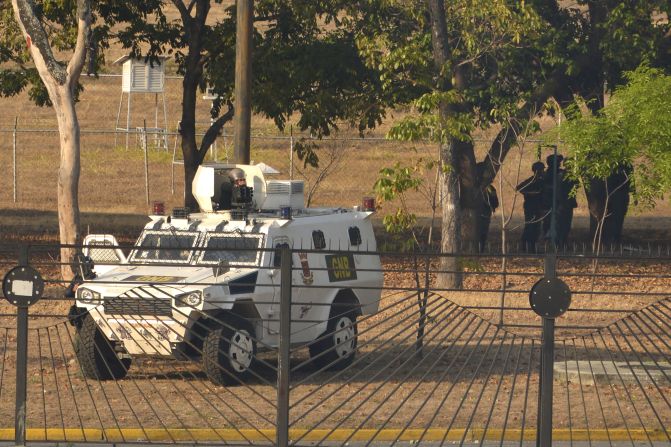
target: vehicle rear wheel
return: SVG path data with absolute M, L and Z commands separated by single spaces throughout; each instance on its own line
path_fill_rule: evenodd
M 256 344 L 253 327 L 249 321 L 240 317 L 227 317 L 222 320 L 221 326 L 210 331 L 204 340 L 202 354 L 203 370 L 211 381 L 218 385 L 233 385 L 243 383 L 248 377 L 254 365 L 256 353 Z
M 100 380 L 116 380 L 124 378 L 126 376 L 131 365 L 131 358 L 124 358 L 120 359 L 114 349 L 113 342 L 110 341 L 98 327 L 94 319 L 91 315 L 86 315 L 77 331 L 75 341 L 75 352 L 83 373 L 85 377 Z
M 358 332 L 357 323 L 357 315 L 353 312 L 342 313 L 342 308 L 332 308 L 326 331 L 320 336 L 318 340 L 312 343 L 309 347 L 310 354 L 313 364 L 317 369 L 340 370 L 345 368 L 353 362 L 356 353 Z

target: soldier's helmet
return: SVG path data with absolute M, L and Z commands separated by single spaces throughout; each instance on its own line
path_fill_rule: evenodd
M 229 176 L 231 180 L 236 180 L 243 179 L 245 178 L 245 174 L 243 170 L 238 168 L 234 168 L 229 171 Z
M 556 162 L 558 167 L 559 167 L 564 159 L 563 155 L 559 154 L 555 155 L 551 154 L 547 156 L 546 161 L 548 168 L 548 169 L 552 169 L 554 165 L 555 161 L 555 156 L 556 158 Z

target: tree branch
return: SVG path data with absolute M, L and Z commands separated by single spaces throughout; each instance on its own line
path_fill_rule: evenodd
M 200 148 L 198 152 L 198 165 L 202 164 L 211 145 L 213 144 L 224 125 L 234 117 L 234 108 L 233 104 L 230 100 L 227 101 L 228 111 L 214 122 L 206 132 L 202 140 Z
M 196 11 L 195 18 L 198 24 L 201 29 L 205 26 L 207 17 L 209 13 L 210 8 L 210 4 L 208 0 L 192 0 L 192 4 L 188 7 L 190 12 L 193 7 L 195 3 L 196 7 Z
M 73 93 L 83 68 L 86 59 L 87 47 L 91 25 L 91 9 L 90 0 L 78 0 L 77 3 L 78 30 L 76 43 L 74 51 L 67 68 L 68 78 L 68 82 Z
M 173 6 L 174 4 L 180 14 L 183 23 L 186 29 L 188 28 L 187 26 L 190 22 L 192 18 L 191 17 L 189 11 L 181 0 L 172 0 Z
M 30 45 L 29 50 L 39 72 L 47 72 L 58 84 L 63 85 L 67 79 L 67 73 L 64 68 L 56 59 L 54 55 L 46 33 L 35 13 L 33 0 L 12 0 L 13 9 L 18 23 L 26 40 L 30 40 Z
M 507 125 L 498 133 L 487 154 L 484 159 L 485 167 L 481 180 L 481 187 L 491 184 L 496 176 L 511 147 L 516 140 L 519 133 L 536 112 L 540 110 L 547 100 L 552 97 L 558 95 L 562 88 L 567 86 L 568 80 L 562 66 L 555 71 L 551 77 L 538 87 L 530 99 L 518 110 L 516 118 L 509 120 Z
M 187 8 L 188 13 L 191 14 L 192 11 L 194 6 L 196 5 L 197 1 L 198 0 L 191 0 Z

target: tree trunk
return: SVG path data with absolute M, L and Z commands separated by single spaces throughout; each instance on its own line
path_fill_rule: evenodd
M 61 244 L 76 245 L 81 243 L 78 197 L 78 188 L 80 173 L 80 129 L 73 96 L 71 90 L 66 86 L 53 86 L 54 95 L 50 95 L 57 118 L 60 140 L 60 162 L 58 174 L 58 184 L 57 188 L 58 200 L 59 232 Z M 70 265 L 78 249 L 73 247 L 62 247 L 61 252 L 61 273 L 64 279 L 70 279 L 72 275 Z
M 57 190 L 58 198 L 59 229 L 60 243 L 71 247 L 61 248 L 61 274 L 64 280 L 70 280 L 74 275 L 69 265 L 77 248 L 72 246 L 80 243 L 80 232 L 78 200 L 78 186 L 80 171 L 80 130 L 74 102 L 74 93 L 85 61 L 91 21 L 90 0 L 77 0 L 77 35 L 74 49 L 70 60 L 65 67 L 55 58 L 46 32 L 39 19 L 32 0 L 11 0 L 16 19 L 22 31 L 35 66 L 47 90 L 55 111 L 59 128 L 60 146 L 60 161 Z
M 478 251 L 480 228 L 481 223 L 479 217 L 483 210 L 484 204 L 476 167 L 476 162 L 473 143 L 469 141 L 456 141 L 455 143 L 458 171 L 458 175 L 460 183 L 461 231 L 461 250 L 467 252 L 473 253 Z
M 621 242 L 622 230 L 625 217 L 627 213 L 630 199 L 630 178 L 632 171 L 630 167 L 619 167 L 606 179 L 599 179 L 595 178 L 589 179 L 589 187 L 585 190 L 590 216 L 590 236 L 595 245 L 602 244 L 616 244 Z M 599 235 L 596 231 L 601 224 Z M 596 236 L 600 236 L 600 240 L 596 240 Z
M 462 243 L 461 239 L 462 219 L 460 192 L 459 166 L 462 141 L 452 138 L 448 141 L 440 144 L 440 160 L 442 169 L 440 186 L 442 209 L 441 248 L 442 255 L 440 265 L 441 272 L 437 276 L 437 286 L 445 288 L 461 288 L 463 280 L 459 258 Z M 449 76 L 453 74 L 457 83 L 464 83 L 463 74 L 459 69 L 454 73 L 450 73 L 445 66 L 449 61 L 450 57 L 445 9 L 443 0 L 426 0 L 431 24 L 431 38 L 433 59 L 437 81 L 436 89 L 440 91 L 447 91 L 453 88 L 452 81 Z M 440 121 L 446 123 L 458 110 L 455 104 L 440 103 L 439 107 Z
M 188 141 L 183 136 L 182 145 L 184 157 L 184 206 L 189 208 L 190 211 L 195 212 L 199 211 L 199 206 L 193 194 L 192 183 L 199 165 L 195 156 L 195 149 L 188 149 L 191 144 L 195 145 L 195 141 L 192 142 Z
M 188 6 L 181 0 L 172 0 L 180 15 L 185 32 L 184 37 L 187 41 L 187 53 L 185 59 L 182 98 L 182 113 L 180 123 L 180 129 L 184 166 L 185 179 L 184 184 L 184 205 L 194 211 L 199 209 L 192 191 L 192 181 L 199 165 L 204 157 L 199 157 L 196 139 L 196 104 L 199 84 L 202 77 L 205 58 L 202 54 L 203 43 L 205 36 L 205 26 L 210 7 L 210 0 L 193 0 Z M 191 15 L 195 7 L 195 16 Z
M 459 176 L 454 168 L 456 164 L 455 141 L 440 146 L 440 160 L 443 167 L 441 177 L 442 224 L 441 231 L 441 251 L 442 255 L 439 269 L 443 272 L 437 275 L 437 286 L 443 288 L 461 288 L 463 281 L 463 277 L 458 256 L 461 248 L 461 227 L 462 217 L 461 212 Z
M 198 85 L 198 80 L 194 78 L 193 72 L 194 68 L 188 67 L 187 70 L 191 69 L 191 73 L 186 74 L 183 81 L 182 111 L 181 126 L 182 150 L 183 154 L 185 179 L 184 184 L 184 204 L 193 211 L 197 211 L 199 208 L 192 191 L 192 181 L 199 164 L 199 158 L 197 152 L 195 120 L 196 114 L 196 100 Z

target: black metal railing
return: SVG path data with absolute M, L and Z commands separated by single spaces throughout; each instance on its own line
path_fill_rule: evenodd
M 72 284 L 59 279 L 58 245 L 0 247 L 4 302 L 0 307 L 0 422 L 0 439 L 20 445 L 35 442 L 101 443 L 180 443 L 299 445 L 313 443 L 394 444 L 401 441 L 496 445 L 557 442 L 664 445 L 671 444 L 671 257 L 662 249 L 616 250 L 597 254 L 584 250 L 537 253 L 470 253 L 458 257 L 464 284 L 441 287 L 441 258 L 449 255 L 289 248 L 263 251 L 254 276 L 239 268 L 234 295 L 228 295 L 228 266 L 163 265 L 159 268 L 179 268 L 179 274 L 132 275 L 137 266 L 117 265 L 119 257 L 97 258 L 98 264 L 120 268 L 94 278 L 99 290 L 116 290 L 112 295 L 88 296 L 91 305 L 74 301 Z M 97 255 L 129 250 L 130 246 L 99 249 Z M 186 299 L 189 291 L 209 287 L 207 294 Z M 381 268 L 365 260 L 382 258 Z

